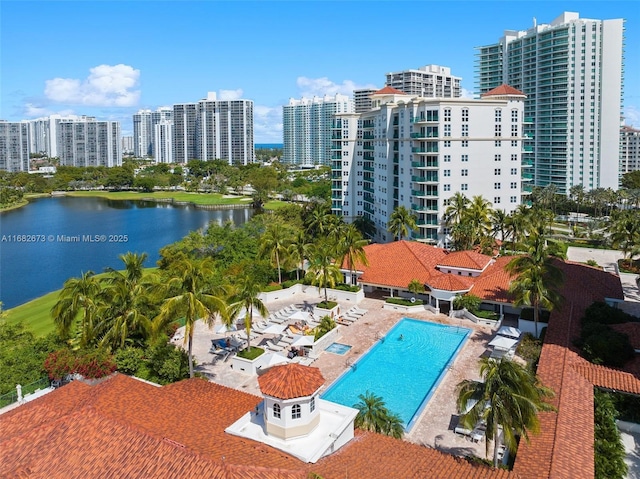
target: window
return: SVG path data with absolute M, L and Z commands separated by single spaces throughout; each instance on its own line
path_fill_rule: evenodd
M 518 144 L 517 140 L 512 140 L 511 143 L 511 147 L 517 147 L 518 145 Z
M 469 160 L 468 156 L 467 154 L 463 154 L 462 156 L 461 154 L 461 162 L 468 162 Z
M 501 142 L 500 140 L 496 140 L 494 143 L 494 146 L 497 147 L 501 147 Z
M 300 404 L 294 404 L 292 407 L 292 419 L 299 419 L 301 416 L 301 408 Z
M 462 169 L 461 172 L 461 176 L 468 176 L 468 170 L 466 169 Z
M 494 189 L 497 190 L 501 189 L 501 183 L 497 182 L 495 183 L 494 184 Z
M 450 137 L 451 135 L 451 125 L 449 124 L 445 124 L 444 127 L 444 137 Z
M 469 137 L 468 124 L 463 124 L 462 127 L 461 136 L 464 137 Z
M 462 184 L 461 185 L 461 191 L 467 191 L 468 189 L 468 184 L 464 183 Z
M 518 135 L 518 125 L 516 124 L 511 126 L 511 137 L 517 137 Z
M 461 143 L 461 147 L 468 147 L 469 143 L 468 140 L 462 140 Z
M 443 142 L 443 147 L 451 147 L 451 141 L 449 140 L 447 140 Z
M 495 122 L 497 123 L 501 122 L 501 109 L 496 109 L 495 112 Z
M 510 202 L 513 203 L 517 203 L 517 197 L 515 196 L 511 196 L 510 198 Z
M 517 122 L 518 120 L 519 114 L 518 110 L 512 110 L 511 113 L 511 121 L 513 122 Z
M 312 397 L 310 401 L 310 412 L 313 412 L 315 409 L 315 397 Z
M 451 170 L 447 169 L 445 169 L 443 173 L 444 176 L 446 177 L 450 177 L 451 175 Z
M 498 161 L 497 162 L 501 161 L 501 156 L 500 154 L 496 154 L 495 156 L 494 154 L 494 161 Z
M 443 191 L 450 191 L 451 189 L 451 185 L 449 184 L 444 184 L 443 187 Z
M 501 202 L 501 198 L 499 197 L 494 197 L 494 199 L 493 203 L 496 204 L 500 204 Z
M 494 175 L 501 175 L 501 169 L 497 168 L 498 169 L 494 169 Z
M 495 125 L 494 130 L 494 135 L 495 137 L 499 137 L 503 135 L 502 134 L 501 125 L 497 124 L 499 125 Z
M 465 109 L 462 109 L 462 121 L 464 122 L 468 122 L 469 118 L 469 111 L 467 108 L 463 108 Z
M 518 155 L 516 154 L 512 154 L 511 157 L 511 161 L 518 161 Z
M 281 418 L 281 409 L 280 405 L 276 403 L 276 404 L 273 405 L 273 416 L 276 418 Z
M 450 122 L 451 120 L 451 109 L 447 108 L 445 109 L 444 110 L 444 121 L 446 122 Z
M 450 162 L 451 160 L 451 155 L 444 155 L 443 160 L 443 162 Z

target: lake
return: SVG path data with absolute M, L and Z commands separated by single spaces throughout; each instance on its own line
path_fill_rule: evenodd
M 120 201 L 97 198 L 81 198 L 60 197 L 35 199 L 25 207 L 0 213 L 0 299 L 7 310 L 44 294 L 61 288 L 66 280 L 89 270 L 99 273 L 108 267 L 121 269 L 123 264 L 118 256 L 129 251 L 149 254 L 145 266 L 154 266 L 159 257 L 159 249 L 180 239 L 192 231 L 204 228 L 213 221 L 221 224 L 229 220 L 239 225 L 249 220 L 254 212 L 251 208 L 241 209 L 208 210 L 190 206 L 176 206 L 169 204 L 146 201 Z

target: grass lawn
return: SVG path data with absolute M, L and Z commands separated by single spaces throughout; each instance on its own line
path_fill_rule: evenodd
M 190 202 L 194 204 L 207 205 L 212 205 L 219 204 L 223 205 L 230 204 L 245 204 L 250 202 L 252 198 L 244 197 L 240 197 L 224 198 L 223 195 L 215 193 L 195 193 L 179 191 L 162 191 L 150 193 L 131 191 L 120 191 L 116 192 L 102 191 L 76 191 L 66 193 L 67 196 L 76 197 L 98 197 L 115 200 L 161 200 L 172 199 L 179 202 Z
M 5 311 L 8 323 L 13 324 L 20 322 L 24 324 L 27 329 L 32 331 L 37 337 L 44 336 L 55 330 L 55 326 L 49 312 L 57 300 L 60 290 L 56 290 L 33 300 Z M 151 272 L 158 269 L 154 267 L 145 269 L 145 273 Z M 103 276 L 102 272 L 98 277 Z

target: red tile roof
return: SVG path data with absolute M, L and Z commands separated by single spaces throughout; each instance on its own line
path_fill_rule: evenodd
M 445 266 L 479 270 L 483 270 L 489 263 L 492 259 L 491 257 L 474 251 L 457 251 L 448 254 L 444 259 L 438 262 L 438 266 Z
M 290 363 L 271 367 L 266 373 L 258 377 L 258 382 L 262 393 L 269 396 L 281 399 L 291 399 L 313 395 L 326 381 L 318 368 L 305 366 L 294 363 Z
M 493 96 L 521 96 L 526 98 L 526 96 L 523 92 L 505 84 L 503 84 L 481 95 L 482 98 Z
M 387 95 L 391 94 L 400 95 L 406 95 L 406 93 L 394 88 L 389 86 L 386 86 L 372 94 L 375 95 Z
M 474 285 L 473 278 L 444 273 L 439 273 L 431 276 L 426 283 L 430 288 L 435 289 L 455 292 L 458 291 L 467 291 Z
M 640 395 L 640 379 L 632 374 L 624 371 L 612 369 L 602 366 L 591 364 L 586 361 L 582 361 L 573 365 L 574 369 L 591 383 L 596 386 L 616 391 L 620 391 Z
M 494 263 L 488 266 L 475 280 L 471 293 L 487 301 L 502 302 L 512 302 L 513 300 L 508 291 L 511 282 L 514 277 L 505 270 L 505 266 L 514 258 L 509 256 L 504 256 L 496 259 Z

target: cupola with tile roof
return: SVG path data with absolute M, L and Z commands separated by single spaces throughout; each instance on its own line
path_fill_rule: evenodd
M 263 409 L 264 413 L 265 433 L 283 439 L 306 435 L 316 428 L 320 420 L 319 409 L 317 405 L 319 392 L 325 381 L 319 369 L 292 363 L 275 366 L 257 378 L 264 400 Z

